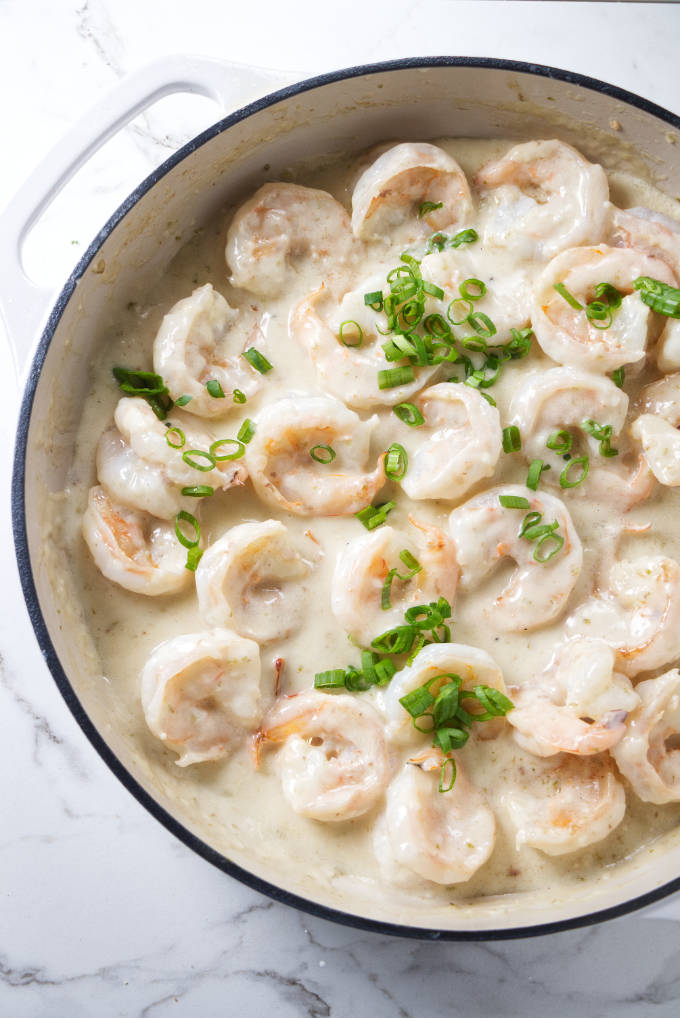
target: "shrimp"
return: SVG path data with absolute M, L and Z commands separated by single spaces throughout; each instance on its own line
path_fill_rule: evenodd
M 550 855 L 561 855 L 579 850 L 606 838 L 622 821 L 626 806 L 625 793 L 622 785 L 616 779 L 611 761 L 603 754 L 589 757 L 560 756 L 542 764 L 535 760 L 530 767 L 519 769 L 520 780 L 510 791 L 501 796 L 501 805 L 506 809 L 516 830 L 516 845 L 518 849 L 524 844 Z
M 420 571 L 404 582 L 395 575 L 390 589 L 391 605 L 386 611 L 381 606 L 383 588 L 389 571 L 394 568 L 401 575 L 409 572 L 408 567 L 399 560 L 399 551 L 413 549 L 411 540 L 387 525 L 351 540 L 338 557 L 332 583 L 332 610 L 340 625 L 362 645 L 367 646 L 380 634 L 403 623 L 404 611 L 410 607 L 436 600 L 442 595 L 453 605 L 459 573 L 453 542 L 437 527 L 420 523 L 409 516 L 410 522 L 425 535 L 416 541 L 415 552 Z
M 245 523 L 232 528 L 203 554 L 196 572 L 196 587 L 200 611 L 209 625 L 230 625 L 242 636 L 249 637 L 261 643 L 284 637 L 299 627 L 304 609 L 304 592 L 299 582 L 310 573 L 310 565 L 297 550 L 284 523 L 271 519 L 266 521 Z
M 404 881 L 400 871 L 440 885 L 450 885 L 467 881 L 489 858 L 495 845 L 496 833 L 495 817 L 482 793 L 470 782 L 458 763 L 455 784 L 446 792 L 439 792 L 440 772 L 445 759 L 438 750 L 433 749 L 408 761 L 388 788 L 385 814 L 377 826 L 374 841 L 376 855 L 386 877 L 397 882 Z
M 421 649 L 412 663 L 397 673 L 383 694 L 383 704 L 387 721 L 387 736 L 390 741 L 402 745 L 422 741 L 422 735 L 412 723 L 412 718 L 400 702 L 401 698 L 438 677 L 445 679 L 451 674 L 460 676 L 463 690 L 473 690 L 478 684 L 491 687 L 506 695 L 506 689 L 501 669 L 490 655 L 479 648 L 463 644 L 444 643 L 427 645 Z M 475 728 L 481 738 L 488 738 L 497 735 L 503 721 L 488 720 Z M 466 700 L 464 706 L 472 712 L 470 701 Z M 437 691 L 433 685 L 431 691 L 435 696 Z
M 415 429 L 406 429 L 402 439 L 409 457 L 408 470 L 401 483 L 406 494 L 413 500 L 434 499 L 459 500 L 480 481 L 493 474 L 502 450 L 502 433 L 499 412 L 472 388 L 443 382 L 430 387 L 420 394 L 416 402 L 425 420 L 425 425 Z
M 616 650 L 616 668 L 627 676 L 634 677 L 639 673 L 664 666 L 680 656 L 680 565 L 672 559 L 662 555 L 617 562 L 610 569 L 606 589 L 599 591 L 580 606 L 565 624 L 569 633 L 601 637 Z
M 189 465 L 183 457 L 183 453 L 199 450 L 206 454 L 215 438 L 190 416 L 173 410 L 171 424 L 182 431 L 186 440 L 181 448 L 172 447 L 167 441 L 168 429 L 143 399 L 123 397 L 118 403 L 114 416 L 117 429 L 106 431 L 100 440 L 97 451 L 97 469 L 99 481 L 110 494 L 129 507 L 147 511 L 161 518 L 170 519 L 181 509 L 195 508 L 197 498 L 182 494 L 182 488 L 203 485 L 225 490 L 232 486 L 243 484 L 247 475 L 245 469 L 238 461 L 218 463 L 211 467 L 207 456 L 194 456 L 193 460 L 202 468 L 208 466 L 207 470 Z
M 176 592 L 188 584 L 190 573 L 185 567 L 186 553 L 176 538 L 173 527 L 145 513 L 130 509 L 115 502 L 102 487 L 95 486 L 90 489 L 82 524 L 83 535 L 97 567 L 106 578 L 128 590 L 150 596 Z
M 641 361 L 644 357 L 650 331 L 656 324 L 653 314 L 632 285 L 638 276 L 649 276 L 671 285 L 675 285 L 675 277 L 665 263 L 658 259 L 635 250 L 614 248 L 602 244 L 595 247 L 572 248 L 558 255 L 546 266 L 537 279 L 530 307 L 532 325 L 537 341 L 545 353 L 558 363 L 571 365 L 602 373 Z M 624 295 L 620 307 L 612 312 L 612 323 L 605 329 L 587 319 L 585 307 L 595 296 L 595 287 L 602 282 L 612 284 Z M 554 287 L 561 283 L 582 306 L 576 310 Z
M 331 695 L 311 690 L 278 699 L 266 715 L 259 730 L 263 741 L 284 744 L 278 759 L 284 797 L 296 813 L 321 821 L 339 822 L 363 815 L 379 801 L 389 781 L 389 765 L 382 724 L 373 707 L 348 695 Z
M 519 688 L 510 686 L 509 693 L 516 707 L 506 716 L 514 729 L 517 743 L 532 754 L 543 757 L 563 752 L 578 755 L 590 755 L 610 749 L 624 737 L 626 717 L 640 701 L 628 678 L 615 672 L 615 652 L 604 640 L 576 637 L 559 646 L 543 674 Z
M 659 482 L 667 486 L 675 487 L 680 485 L 680 401 L 680 373 L 675 373 L 645 387 L 640 394 L 638 405 L 644 411 L 632 424 L 630 429 L 632 437 L 640 442 L 644 457 L 653 474 Z
M 246 450 L 246 465 L 257 494 L 268 504 L 302 516 L 318 514 L 326 516 L 349 515 L 366 506 L 385 483 L 384 455 L 380 456 L 375 470 L 369 474 L 360 472 L 368 457 L 371 434 L 377 422 L 376 416 L 365 422 L 332 397 L 301 394 L 282 398 L 267 405 L 256 419 L 256 432 Z M 311 452 L 327 461 L 317 463 Z
M 323 191 L 290 183 L 269 183 L 262 186 L 237 212 L 228 232 L 226 247 L 227 264 L 232 273 L 230 282 L 261 297 L 277 297 L 294 285 L 297 278 L 309 279 L 306 270 L 310 270 L 317 285 L 325 279 L 329 281 L 348 268 L 355 245 L 347 212 L 331 195 Z
M 533 493 L 522 485 L 503 485 L 486 491 L 453 510 L 448 521 L 461 570 L 461 588 L 467 590 L 478 586 L 503 558 L 510 557 L 516 562 L 517 567 L 499 595 L 481 609 L 484 617 L 494 629 L 509 631 L 523 631 L 537 628 L 556 618 L 562 611 L 580 573 L 582 564 L 582 546 L 566 507 L 559 499 L 546 493 Z M 541 513 L 541 524 L 559 523 L 554 538 L 547 537 L 543 551 L 539 544 L 519 535 L 525 513 Z M 529 501 L 528 509 L 504 508 L 499 501 L 500 496 L 520 497 Z M 551 552 L 548 561 L 540 561 Z M 561 537 L 563 544 L 555 549 Z
M 526 260 L 549 259 L 569 247 L 599 242 L 605 226 L 605 207 L 608 197 L 608 178 L 600 165 L 590 163 L 571 146 L 556 140 L 542 140 L 515 145 L 502 158 L 485 165 L 477 174 L 474 182 L 482 191 L 484 223 L 483 232 L 484 243 L 493 247 L 511 248 L 515 256 L 520 255 Z
M 449 227 L 456 229 L 470 222 L 473 210 L 469 186 L 464 173 L 458 163 L 442 149 L 426 142 L 399 144 L 382 153 L 362 174 L 355 185 L 352 197 L 352 228 L 355 235 L 363 240 L 392 240 L 404 244 Z M 426 211 L 430 205 L 440 206 Z
M 220 759 L 229 754 L 243 735 L 256 727 L 261 716 L 260 661 L 257 643 L 220 628 L 205 632 L 181 635 L 161 644 L 154 650 L 141 674 L 141 697 L 146 723 L 153 734 L 180 756 L 176 763 L 183 767 L 195 763 Z
M 189 413 L 211 418 L 223 415 L 234 405 L 231 395 L 236 388 L 250 398 L 261 388 L 261 377 L 240 354 L 245 347 L 255 345 L 258 329 L 253 313 L 249 309 L 241 311 L 232 308 L 221 294 L 215 291 L 211 284 L 206 284 L 175 304 L 165 316 L 154 341 L 153 354 L 154 370 L 163 377 L 172 398 L 176 400 L 181 396 L 191 396 L 186 408 Z M 206 388 L 206 382 L 217 381 L 228 398 L 213 397 Z
M 583 422 L 589 420 L 612 427 L 612 439 L 620 446 L 619 437 L 625 423 L 628 406 L 628 396 L 608 378 L 569 367 L 558 367 L 529 376 L 512 399 L 509 410 L 510 423 L 519 428 L 522 438 L 522 454 L 528 462 L 539 457 L 552 468 L 542 476 L 545 483 L 557 486 L 564 471 L 570 483 L 580 476 L 577 467 L 570 469 L 562 454 L 548 448 L 547 441 L 555 431 L 568 431 L 573 439 L 569 455 L 572 460 L 585 452 L 589 455 L 589 472 L 584 482 L 569 491 L 582 496 L 606 500 L 627 508 L 650 495 L 655 481 L 646 463 L 639 457 L 631 467 L 622 453 L 611 458 L 600 455 L 600 441 L 583 429 Z
M 675 668 L 656 678 L 643 681 L 635 688 L 641 699 L 640 705 L 630 715 L 624 737 L 611 751 L 621 773 L 630 783 L 637 796 L 643 801 L 658 804 L 680 801 L 680 672 Z
M 311 356 L 322 388 L 352 407 L 366 410 L 376 405 L 389 406 L 408 399 L 436 374 L 438 367 L 414 367 L 414 381 L 391 388 L 380 390 L 378 383 L 378 371 L 395 365 L 386 362 L 382 346 L 384 338 L 378 331 L 379 322 L 375 312 L 366 306 L 363 298 L 365 293 L 381 289 L 383 278 L 375 276 L 345 295 L 339 302 L 332 297 L 324 286 L 302 300 L 292 311 L 289 326 L 290 333 Z M 340 337 L 341 328 L 347 322 L 353 322 L 361 328 L 361 341 L 357 345 L 346 345 Z M 354 344 L 360 335 L 350 325 L 347 342 Z

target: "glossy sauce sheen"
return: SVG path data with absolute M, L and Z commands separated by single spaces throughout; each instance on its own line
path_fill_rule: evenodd
M 64 539 L 102 669 L 101 692 L 112 723 L 137 749 L 140 765 L 169 801 L 181 802 L 194 828 L 225 854 L 310 896 L 358 909 L 377 908 L 384 897 L 403 896 L 405 909 L 418 910 L 418 902 L 463 904 L 478 899 L 534 891 L 556 899 L 629 854 L 644 850 L 680 820 L 680 807 L 643 805 L 628 789 L 626 819 L 604 841 L 568 855 L 553 858 L 531 848 L 516 849 L 513 828 L 500 803 L 520 775 L 542 767 L 544 762 L 519 749 L 509 727 L 494 741 L 471 740 L 458 756 L 470 780 L 485 793 L 499 825 L 492 858 L 468 882 L 449 888 L 432 885 L 396 889 L 383 879 L 373 851 L 372 830 L 379 809 L 342 824 L 324 824 L 296 815 L 281 796 L 275 749 L 263 751 L 261 770 L 255 771 L 245 744 L 225 760 L 181 769 L 146 727 L 139 699 L 139 674 L 155 645 L 176 635 L 204 630 L 193 585 L 182 595 L 148 598 L 129 593 L 106 581 L 94 567 L 79 530 L 89 487 L 95 483 L 94 458 L 97 439 L 110 422 L 119 394 L 110 372 L 114 364 L 151 369 L 151 346 L 164 314 L 197 286 L 210 281 L 232 306 L 251 305 L 265 310 L 264 337 L 255 344 L 274 365 L 258 396 L 209 425 L 218 435 L 235 436 L 244 418 L 254 417 L 265 403 L 291 391 L 320 392 L 314 367 L 287 336 L 289 310 L 312 289 L 301 276 L 294 294 L 266 302 L 228 286 L 224 260 L 225 234 L 233 209 L 200 233 L 180 253 L 145 305 L 126 308 L 112 325 L 93 371 L 92 393 L 84 406 L 70 488 Z M 235 525 L 248 520 L 281 519 L 317 565 L 304 582 L 306 625 L 288 638 L 262 647 L 263 688 L 273 690 L 276 658 L 283 658 L 282 691 L 289 693 L 311 688 L 317 671 L 359 663 L 359 654 L 330 612 L 330 590 L 336 557 L 347 542 L 365 532 L 355 517 L 301 518 L 262 505 L 249 484 L 203 501 L 201 518 L 206 547 Z M 584 567 L 566 608 L 555 623 L 530 633 L 495 633 L 480 622 L 480 605 L 501 582 L 503 571 L 472 593 L 459 590 L 453 611 L 452 640 L 485 649 L 498 662 L 508 686 L 522 685 L 543 669 L 563 634 L 564 618 L 592 592 L 603 553 L 611 550 L 611 525 L 617 521 L 617 507 L 562 493 L 584 547 Z M 653 496 L 626 515 L 629 522 L 653 524 L 649 533 L 623 539 L 621 554 L 663 553 L 680 560 L 680 532 L 675 491 L 658 485 Z M 408 513 L 446 529 L 453 503 L 445 501 L 410 501 L 398 486 L 388 482 L 376 502 L 394 498 L 398 505 L 389 518 L 390 525 L 409 535 Z M 552 365 L 534 342 L 530 357 L 509 364 L 492 390 L 504 425 L 510 400 L 531 371 Z M 645 184 L 619 175 L 611 179 L 611 200 L 622 207 L 644 205 L 672 215 L 671 201 Z M 508 141 L 439 141 L 460 163 L 469 179 L 480 165 L 506 151 Z M 324 168 L 298 182 L 328 190 L 349 208 L 358 163 Z M 372 439 L 370 465 L 390 443 L 413 438 L 388 407 L 358 412 L 365 420 L 375 411 L 381 419 Z M 503 482 L 524 484 L 527 466 L 521 458 L 502 454 L 494 474 L 469 494 Z M 351 275 L 355 287 L 374 270 L 385 275 L 398 261 L 393 249 L 378 265 L 371 261 Z M 659 374 L 630 368 L 626 388 L 633 404 L 637 388 Z M 497 256 L 497 274 L 511 274 L 514 267 L 510 256 Z M 395 771 L 411 751 L 391 750 Z M 379 705 L 379 690 L 364 695 Z

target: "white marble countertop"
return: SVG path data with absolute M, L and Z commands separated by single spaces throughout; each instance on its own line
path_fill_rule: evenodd
M 73 721 L 44 665 L 22 606 L 6 512 L 1 530 L 3 574 L 0 619 L 0 1014 L 9 1018 L 232 1015 L 325 1018 L 442 1015 L 495 1018 L 677 1015 L 680 1004 L 680 907 L 669 908 L 667 920 L 637 914 L 596 927 L 534 940 L 489 944 L 434 944 L 395 940 L 335 926 L 271 902 L 221 874 L 181 845 L 141 808 L 108 771 Z M 680 112 L 677 46 L 680 36 L 680 7 L 660 4 L 437 2 L 433 0 L 286 4 L 257 0 L 239 6 L 218 0 L 1 0 L 0 5 L 0 73 L 3 149 L 0 165 L 0 209 L 64 131 L 121 77 L 162 54 L 189 52 L 303 73 L 402 56 L 442 53 L 517 58 L 567 68 L 602 78 Z M 26 264 L 42 284 L 56 287 L 111 210 L 149 170 L 216 115 L 209 101 L 194 98 L 166 101 L 118 136 L 51 208 L 27 245 Z M 11 433 L 16 404 L 5 343 L 1 343 L 0 368 L 6 380 L 0 410 L 5 434 Z M 2 467 L 8 477 L 10 453 L 5 439 Z

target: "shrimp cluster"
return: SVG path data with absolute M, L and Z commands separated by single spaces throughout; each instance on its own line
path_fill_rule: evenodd
M 570 855 L 570 874 L 592 864 L 585 850 L 600 843 L 602 858 L 617 858 L 631 847 L 625 817 L 627 797 L 659 831 L 658 809 L 680 802 L 680 546 L 673 519 L 680 473 L 680 223 L 649 208 L 616 209 L 604 170 L 558 138 L 483 149 L 494 157 L 468 175 L 471 146 L 408 140 L 382 145 L 358 158 L 336 187 L 328 166 L 319 175 L 324 189 L 263 178 L 225 225 L 218 263 L 191 273 L 191 287 L 150 307 L 148 321 L 161 321 L 132 371 L 111 362 L 121 386 L 107 428 L 96 435 L 95 469 L 82 486 L 82 535 L 94 566 L 113 585 L 119 616 L 152 604 L 166 620 L 140 671 L 139 718 L 153 738 L 154 764 L 172 774 L 173 763 L 228 795 L 234 830 L 257 811 L 257 839 L 292 837 L 290 857 L 320 858 L 317 870 L 333 882 L 351 854 L 357 877 L 413 902 L 455 903 L 457 894 L 506 893 L 500 872 L 556 873 L 544 856 Z M 264 850 L 251 832 L 246 847 L 258 859 Z

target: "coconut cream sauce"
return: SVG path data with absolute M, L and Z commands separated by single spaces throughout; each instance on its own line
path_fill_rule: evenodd
M 276 749 L 264 749 L 260 771 L 254 769 L 245 745 L 224 761 L 178 769 L 174 756 L 147 731 L 140 703 L 139 674 L 155 645 L 176 635 L 204 630 L 193 586 L 181 595 L 152 598 L 134 595 L 108 582 L 96 570 L 79 531 L 89 487 L 96 482 L 94 464 L 97 439 L 110 422 L 120 394 L 110 374 L 113 364 L 150 369 L 152 343 L 164 314 L 197 286 L 209 282 L 235 306 L 264 303 L 228 286 L 224 260 L 225 234 L 233 209 L 185 246 L 143 305 L 128 306 L 111 325 L 108 339 L 92 369 L 92 388 L 82 414 L 64 524 L 64 540 L 80 602 L 101 661 L 101 698 L 111 725 L 133 748 L 151 783 L 169 803 L 179 803 L 194 829 L 227 856 L 291 889 L 336 905 L 379 910 L 381 900 L 402 901 L 405 915 L 442 905 L 504 901 L 499 896 L 535 891 L 556 899 L 573 893 L 578 885 L 648 845 L 680 821 L 680 807 L 643 805 L 628 789 L 628 809 L 623 823 L 604 840 L 584 850 L 556 858 L 514 843 L 514 831 L 499 802 L 521 774 L 544 764 L 516 746 L 509 731 L 494 741 L 471 740 L 458 756 L 470 779 L 485 792 L 498 820 L 498 836 L 492 857 L 469 882 L 448 889 L 431 885 L 396 889 L 382 880 L 370 834 L 378 811 L 345 823 L 325 824 L 296 815 L 282 797 L 276 769 Z M 272 695 L 276 658 L 285 660 L 281 686 L 285 694 L 312 687 L 315 672 L 359 662 L 359 653 L 335 621 L 329 604 L 335 558 L 349 540 L 365 532 L 356 518 L 300 518 L 265 507 L 247 485 L 202 501 L 201 518 L 206 547 L 240 521 L 282 519 L 303 549 L 307 545 L 319 562 L 304 584 L 306 625 L 298 632 L 261 648 L 263 686 Z M 584 569 L 558 623 L 531 633 L 496 634 L 478 622 L 480 601 L 503 584 L 503 570 L 472 594 L 459 591 L 453 610 L 452 640 L 486 649 L 502 668 L 507 686 L 525 682 L 542 670 L 562 636 L 564 619 L 593 589 L 598 567 L 611 541 L 609 525 L 617 520 L 617 506 L 601 504 L 561 492 L 584 546 Z M 314 368 L 287 337 L 289 308 L 313 288 L 301 275 L 294 294 L 267 303 L 259 348 L 274 365 L 259 394 L 241 408 L 225 401 L 226 416 L 207 425 L 220 436 L 234 436 L 245 417 L 254 417 L 263 404 L 292 390 L 319 392 Z M 658 485 L 654 496 L 628 513 L 628 521 L 652 523 L 650 533 L 623 539 L 621 555 L 663 552 L 680 561 L 680 527 L 677 523 L 677 494 Z M 411 502 L 397 485 L 388 483 L 379 499 L 397 501 L 388 523 L 409 538 L 408 512 L 445 529 L 452 503 L 432 501 Z M 676 216 L 673 201 L 642 181 L 615 172 L 610 179 L 612 201 L 623 207 L 642 205 Z M 367 159 L 324 167 L 297 182 L 329 190 L 348 208 L 353 186 Z M 492 391 L 505 425 L 509 401 L 528 373 L 542 365 L 553 366 L 534 344 L 531 356 L 508 365 Z M 457 159 L 469 177 L 483 163 L 504 153 L 510 141 L 447 140 L 437 142 Z M 385 407 L 374 436 L 371 461 L 392 442 L 402 440 L 407 428 Z M 476 490 L 505 482 L 524 483 L 527 467 L 520 458 L 502 455 L 495 473 Z M 638 387 L 654 377 L 645 370 L 630 384 L 636 368 L 629 368 L 626 387 L 633 402 Z M 386 272 L 397 262 L 393 250 L 378 267 Z M 392 751 L 395 772 L 410 752 Z M 508 255 L 496 266 L 499 272 L 513 271 Z M 381 692 L 364 693 L 379 707 Z M 367 263 L 365 276 L 377 267 Z

